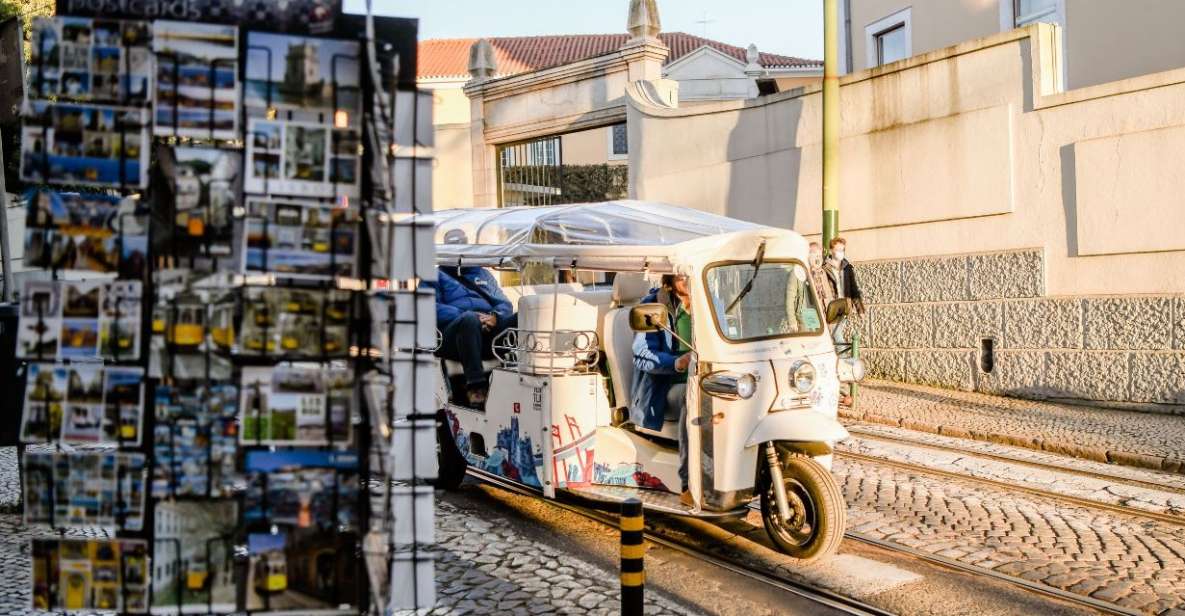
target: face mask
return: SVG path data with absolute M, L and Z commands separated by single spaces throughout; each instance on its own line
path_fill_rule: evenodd
M 821 265 L 823 261 L 822 252 L 811 252 L 809 257 L 811 265 L 816 266 L 816 267 Z
M 834 259 L 837 261 L 843 261 L 845 258 L 845 250 L 841 248 L 834 250 L 833 253 Z

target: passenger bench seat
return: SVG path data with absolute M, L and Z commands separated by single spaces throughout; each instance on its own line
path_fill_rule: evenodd
M 640 273 L 621 273 L 616 276 L 613 283 L 612 302 L 613 308 L 605 315 L 603 327 L 603 345 L 613 388 L 615 409 L 628 408 L 630 403 L 630 389 L 634 368 L 632 347 L 635 334 L 630 327 L 629 320 L 630 308 L 646 296 L 652 288 L 645 275 Z

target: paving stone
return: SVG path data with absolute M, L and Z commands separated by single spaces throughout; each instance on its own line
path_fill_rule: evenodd
M 998 488 L 839 456 L 835 460 L 833 471 L 841 485 L 848 505 L 849 528 L 867 527 L 878 522 L 887 540 L 997 571 L 1004 574 L 1126 605 L 1150 605 L 1148 598 L 1174 608 L 1185 607 L 1185 561 L 1181 557 L 1140 559 L 1132 554 L 1145 544 L 1163 547 L 1185 541 L 1185 525 L 1164 523 L 1067 503 L 1062 500 L 1020 493 Z M 1141 583 L 1149 578 L 1164 582 L 1163 590 Z M 1101 544 L 1091 547 L 1089 539 L 1096 539 Z
M 464 510 L 439 497 L 436 501 L 437 548 L 436 579 L 439 591 L 437 610 L 442 613 L 533 615 L 544 614 L 578 614 L 582 616 L 611 612 L 600 607 L 619 603 L 619 578 L 617 572 L 607 570 L 570 554 L 563 553 L 522 534 L 500 519 L 497 512 Z M 646 597 L 646 613 L 684 613 L 684 609 L 655 592 L 647 592 Z M 478 550 L 465 552 L 452 547 L 478 543 Z M 540 583 L 536 572 L 546 572 L 545 583 Z

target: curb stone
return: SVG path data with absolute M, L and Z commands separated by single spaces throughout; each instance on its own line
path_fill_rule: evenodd
M 915 431 L 968 440 L 974 440 L 1041 451 L 1098 462 L 1180 474 L 1185 474 L 1185 461 L 1154 455 L 1113 450 L 1097 447 L 1046 441 L 1038 437 L 1025 437 L 1011 434 L 991 433 L 951 426 L 937 425 L 912 419 L 904 420 L 880 415 L 855 412 L 840 407 L 839 418 L 904 428 Z

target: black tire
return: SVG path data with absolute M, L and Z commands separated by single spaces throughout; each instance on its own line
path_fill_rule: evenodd
M 438 468 L 437 479 L 431 483 L 437 488 L 449 491 L 453 491 L 459 489 L 465 479 L 467 466 L 467 461 L 458 449 L 456 442 L 449 427 L 447 415 L 443 409 L 437 412 L 437 446 Z
M 814 459 L 781 451 L 783 477 L 789 503 L 794 512 L 793 518 L 787 524 L 780 519 L 769 472 L 765 471 L 761 489 L 761 512 L 767 534 L 778 549 L 790 556 L 806 561 L 814 561 L 833 555 L 842 541 L 846 524 L 846 504 L 841 490 L 831 473 Z

